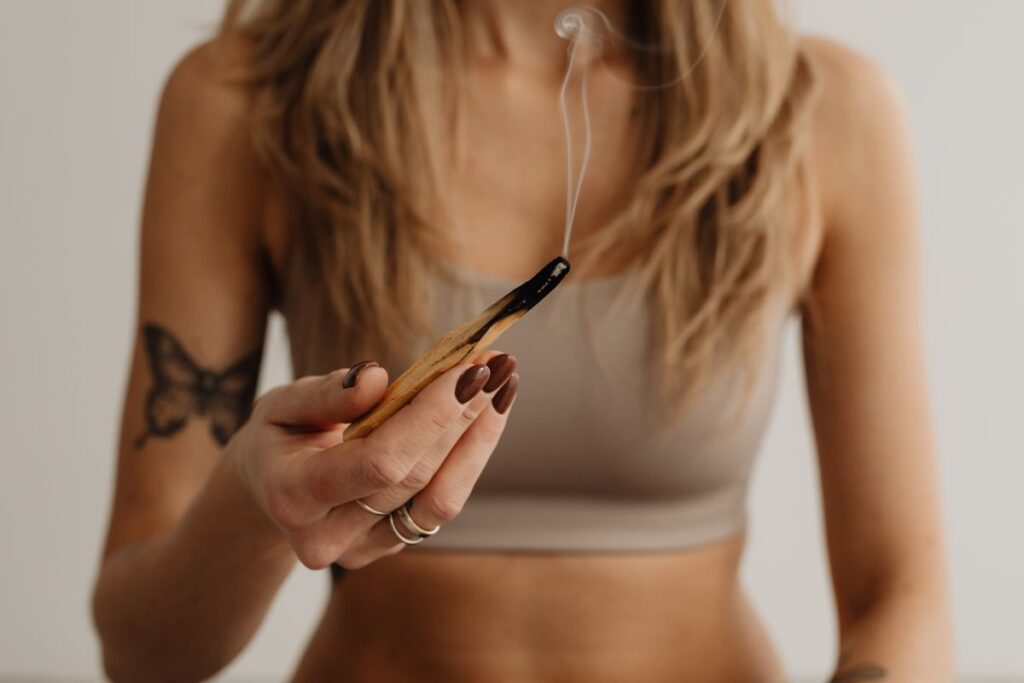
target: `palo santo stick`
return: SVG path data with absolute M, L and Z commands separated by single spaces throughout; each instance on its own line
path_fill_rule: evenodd
M 381 401 L 374 409 L 347 427 L 343 435 L 345 440 L 365 437 L 413 399 L 429 383 L 448 370 L 463 362 L 473 362 L 482 355 L 499 336 L 555 288 L 564 278 L 570 268 L 569 261 L 559 256 L 549 263 L 530 279 L 498 300 L 479 315 L 447 333 L 390 385 Z

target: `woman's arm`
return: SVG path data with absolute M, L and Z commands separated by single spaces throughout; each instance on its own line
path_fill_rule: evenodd
M 831 43 L 808 41 L 824 85 L 817 115 L 814 154 L 823 206 L 824 238 L 804 311 L 804 349 L 808 391 L 818 452 L 830 559 L 840 627 L 840 659 L 835 680 L 953 681 L 953 655 L 934 447 L 929 413 L 921 331 L 918 217 L 908 136 L 901 104 L 886 76 L 866 60 Z
M 410 514 L 421 528 L 432 528 L 456 517 L 500 438 L 515 396 L 514 358 L 491 351 L 473 365 L 462 363 L 433 380 L 414 400 L 365 438 L 344 442 L 344 427 L 379 402 L 387 385 L 387 372 L 371 363 L 279 386 L 251 404 L 268 301 L 265 253 L 259 236 L 267 190 L 246 136 L 244 97 L 218 77 L 232 53 L 217 43 L 188 55 L 169 80 L 159 114 L 143 220 L 139 331 L 124 408 L 115 497 L 101 571 L 94 590 L 93 610 L 108 675 L 115 680 L 174 681 L 207 679 L 231 660 L 249 641 L 295 560 L 319 570 L 334 562 L 353 570 L 403 549 L 385 518 L 366 512 L 355 500 L 381 510 L 394 510 L 415 495 L 417 504 Z
M 259 231 L 266 185 L 249 147 L 244 124 L 244 95 L 218 81 L 228 56 L 220 45 L 210 44 L 190 53 L 177 67 L 166 84 L 159 109 L 142 220 L 138 330 L 123 411 L 116 490 L 101 572 L 94 593 L 94 616 L 103 641 L 105 666 L 112 678 L 138 678 L 139 668 L 163 662 L 153 679 L 192 677 L 227 659 L 247 641 L 295 560 L 287 543 L 244 493 L 237 478 L 221 465 L 224 440 L 247 416 L 255 384 L 269 298 Z M 208 397 L 183 388 L 194 372 L 226 373 L 231 367 L 231 381 L 212 386 Z

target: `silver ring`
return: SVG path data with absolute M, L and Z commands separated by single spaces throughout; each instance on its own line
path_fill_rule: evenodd
M 395 523 L 395 513 L 394 512 L 387 514 L 390 526 L 395 536 L 403 543 L 407 545 L 414 545 L 420 543 L 424 540 L 425 536 L 420 536 L 417 538 L 413 539 L 405 537 L 398 529 Z
M 378 516 L 388 516 L 390 513 L 380 511 L 370 506 L 360 499 L 357 498 L 355 501 L 360 507 L 366 511 Z
M 437 533 L 441 529 L 439 524 L 432 529 L 428 530 L 421 527 L 413 520 L 408 510 L 409 504 L 398 507 L 393 513 L 397 513 L 400 520 L 408 529 L 422 536 L 431 536 Z

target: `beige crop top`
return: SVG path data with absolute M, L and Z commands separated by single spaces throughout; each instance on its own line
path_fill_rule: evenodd
M 459 517 L 445 524 L 441 532 L 409 550 L 478 549 L 577 551 L 582 550 L 650 550 L 688 547 L 723 539 L 741 531 L 745 524 L 745 500 L 752 463 L 771 412 L 777 377 L 779 342 L 786 315 L 781 306 L 773 308 L 764 364 L 745 412 L 730 422 L 721 417 L 740 383 L 729 384 L 724 378 L 710 391 L 698 397 L 681 419 L 659 431 L 644 404 L 652 393 L 645 386 L 647 311 L 644 305 L 629 300 L 612 315 L 603 317 L 609 299 L 625 285 L 630 273 L 591 280 L 568 280 L 499 339 L 495 347 L 516 357 L 522 380 L 506 431 Z M 452 268 L 466 287 L 442 282 L 435 322 L 442 333 L 474 315 L 520 283 Z

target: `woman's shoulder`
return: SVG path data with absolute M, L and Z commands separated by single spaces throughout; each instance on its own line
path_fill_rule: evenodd
M 854 49 L 834 40 L 817 36 L 803 36 L 802 45 L 816 78 L 817 90 L 811 115 L 811 154 L 814 173 L 818 183 L 824 217 L 834 219 L 847 213 L 875 192 L 879 183 L 891 173 L 893 164 L 902 159 L 908 143 L 907 116 L 902 91 L 894 79 L 876 62 Z M 831 225 L 838 221 L 826 220 Z
M 816 125 L 853 132 L 863 132 L 873 126 L 883 125 L 893 117 L 902 114 L 902 93 L 896 82 L 882 66 L 864 54 L 836 40 L 818 36 L 804 36 L 801 40 L 803 50 L 814 70 L 819 88 L 815 121 Z
M 257 253 L 265 244 L 266 189 L 269 185 L 268 176 L 253 143 L 249 122 L 250 98 L 242 76 L 247 57 L 247 47 L 241 40 L 217 37 L 188 50 L 174 65 L 163 86 L 156 118 L 150 176 L 151 189 L 161 190 L 153 196 L 173 196 L 179 204 L 201 206 L 202 220 L 192 221 L 192 226 L 175 226 L 176 237 L 197 242 L 211 240 L 243 246 L 247 252 Z M 218 220 L 205 220 L 214 214 Z
M 269 257 L 276 280 L 283 277 L 288 235 L 283 198 L 279 187 L 272 179 L 267 160 L 255 146 L 252 124 L 252 100 L 249 79 L 252 45 L 246 38 L 235 35 L 219 35 L 190 49 L 177 61 L 165 83 L 158 116 L 158 130 L 175 150 L 175 164 L 182 169 L 190 169 L 192 179 L 216 187 L 226 200 L 231 197 L 243 200 L 232 202 L 235 211 L 246 213 L 246 220 L 233 221 L 244 233 L 238 236 L 244 243 L 256 247 L 250 251 Z
M 205 121 L 213 127 L 239 121 L 244 117 L 249 107 L 249 98 L 242 78 L 249 58 L 250 48 L 246 40 L 239 36 L 219 35 L 191 48 L 177 60 L 165 82 L 161 98 L 161 114 L 168 113 L 184 115 L 196 121 Z

